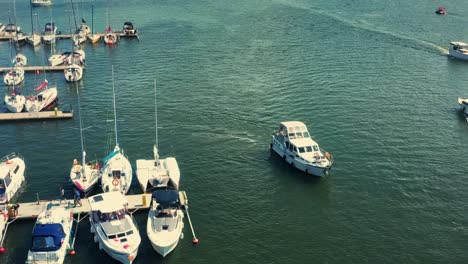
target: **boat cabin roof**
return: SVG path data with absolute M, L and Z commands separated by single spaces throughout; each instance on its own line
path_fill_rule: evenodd
M 9 171 L 10 171 L 8 166 L 6 165 L 1 164 L 0 167 L 0 179 L 3 179 L 7 174 L 8 176 Z
M 299 147 L 315 146 L 318 145 L 316 142 L 309 137 L 310 138 L 305 138 L 291 139 L 290 141 L 294 146 Z
M 108 213 L 117 211 L 123 209 L 128 203 L 124 195 L 117 191 L 113 192 L 110 192 L 98 194 L 88 198 L 92 211 L 99 211 L 102 213 Z
M 463 46 L 468 46 L 468 44 L 464 42 L 458 41 L 453 41 L 455 42 L 450 42 L 450 45 Z
M 177 191 L 172 189 L 160 189 L 153 192 L 152 197 L 154 199 L 160 204 L 164 206 L 172 205 L 177 203 L 179 198 L 179 195 Z
M 303 131 L 307 131 L 307 128 L 303 122 L 297 121 L 284 121 L 286 122 L 281 122 L 281 126 L 282 125 L 288 129 L 288 131 L 293 130 Z M 296 131 L 292 131 L 290 132 L 294 132 Z

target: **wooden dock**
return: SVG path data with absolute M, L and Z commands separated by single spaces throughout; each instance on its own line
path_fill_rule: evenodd
M 0 113 L 0 122 L 13 121 L 37 120 L 58 119 L 69 119 L 73 118 L 73 112 L 65 112 L 57 110 L 57 111 L 32 112 L 10 113 Z
M 23 203 L 19 203 L 18 213 L 15 219 L 32 219 L 37 218 L 38 215 L 49 207 L 54 206 L 58 206 L 64 208 L 72 208 L 73 214 L 85 214 L 89 212 L 91 207 L 86 197 L 81 199 L 82 206 L 73 207 L 74 205 L 74 200 L 65 200 L 61 202 L 61 204 L 59 200 L 42 200 L 38 202 Z M 128 202 L 127 210 L 148 209 L 151 201 L 151 194 L 125 195 Z M 146 204 L 143 203 L 143 196 L 146 200 Z
M 123 32 L 119 31 L 115 32 L 113 33 L 116 33 L 119 37 L 126 38 L 139 38 L 138 34 L 124 34 Z M 73 35 L 71 34 L 57 34 L 56 37 L 58 39 L 71 39 Z M 0 37 L 0 41 L 8 41 L 11 39 L 15 40 L 15 37 L 1 36 Z M 97 33 L 95 34 L 100 35 L 101 38 L 106 34 L 102 33 Z
M 21 68 L 26 72 L 46 71 L 62 71 L 66 69 L 67 67 L 67 65 L 60 65 L 56 66 L 26 66 Z M 11 67 L 1 67 L 0 69 L 0 73 L 4 73 L 9 71 L 10 69 L 11 71 Z M 83 67 L 82 65 L 83 70 L 85 69 L 84 65 Z

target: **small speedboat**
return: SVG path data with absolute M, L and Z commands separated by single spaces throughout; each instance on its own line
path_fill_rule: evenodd
M 280 123 L 279 129 L 273 133 L 272 138 L 271 149 L 275 152 L 287 162 L 294 167 L 308 174 L 323 177 L 328 175 L 333 163 L 333 159 L 329 152 L 322 152 L 319 146 L 311 137 L 304 123 L 297 121 L 289 121 Z
M 53 22 L 48 22 L 50 23 L 46 23 L 44 32 L 42 38 L 44 44 L 54 44 L 56 41 L 57 28 Z
M 102 169 L 102 174 L 101 183 L 103 191 L 106 192 L 118 191 L 126 194 L 130 188 L 132 180 L 132 175 L 133 171 L 130 163 L 125 155 L 118 145 L 116 145 L 113 152 L 108 155 L 104 160 L 104 165 Z
M 52 5 L 52 0 L 31 0 L 31 4 L 34 6 L 43 6 Z
M 24 55 L 20 53 L 18 53 L 14 58 L 12 62 L 13 66 L 15 66 L 22 67 L 27 65 L 27 57 Z
M 180 171 L 176 159 L 172 157 L 170 157 L 163 159 L 159 159 L 158 151 L 156 146 L 153 146 L 153 151 L 154 159 L 150 160 L 146 160 L 142 159 L 136 161 L 136 172 L 137 178 L 143 191 L 146 192 L 148 183 L 154 187 L 171 187 L 177 190 L 179 189 L 180 175 Z
M 14 67 L 14 68 L 7 72 L 4 77 L 4 83 L 7 85 L 17 85 L 24 81 L 24 70 L 20 67 Z
M 126 35 L 135 35 L 137 33 L 137 29 L 134 26 L 132 22 L 125 22 L 123 26 L 123 33 Z
M 82 79 L 83 74 L 83 70 L 82 66 L 79 65 L 74 63 L 74 64 L 69 65 L 65 68 L 64 73 L 65 80 L 68 82 L 76 82 Z
M 22 95 L 15 89 L 14 89 L 11 94 L 9 94 L 5 95 L 4 101 L 7 107 L 7 108 L 10 112 L 17 113 L 22 112 L 26 103 L 26 99 L 24 95 Z
M 128 202 L 123 194 L 119 192 L 108 192 L 89 197 L 88 199 L 91 209 L 90 214 L 91 231 L 94 235 L 94 242 L 99 243 L 99 249 L 103 250 L 114 259 L 122 263 L 132 263 L 137 256 L 139 246 L 141 242 L 141 238 L 137 227 L 133 218 L 130 214 L 127 209 Z
M 37 218 L 32 234 L 32 242 L 27 257 L 26 263 L 36 264 L 37 263 L 63 263 L 68 251 L 71 249 L 72 235 L 74 223 L 73 212 L 68 208 L 64 208 L 53 204 L 48 204 L 48 209 L 40 214 Z
M 459 106 L 460 104 L 460 109 L 462 112 L 468 123 L 468 98 L 459 97 L 458 100 Z
M 438 8 L 435 12 L 437 14 L 442 15 L 446 15 L 447 13 L 445 7 L 441 7 L 443 6 L 439 7 Z
M 153 192 L 152 197 L 152 203 L 148 214 L 147 227 L 147 234 L 153 248 L 157 252 L 164 257 L 175 249 L 179 241 L 183 236 L 182 232 L 184 225 L 183 221 L 184 215 L 179 200 L 179 192 L 173 189 L 167 188 L 159 189 Z
M 449 55 L 455 58 L 463 60 L 468 60 L 468 44 L 464 42 L 458 41 L 454 41 L 456 42 L 450 42 L 449 51 Z
M 0 160 L 0 204 L 5 204 L 9 203 L 21 186 L 25 179 L 24 175 L 26 166 L 22 158 L 20 158 L 17 154 L 13 153 L 6 156 Z
M 46 79 L 45 81 L 34 90 L 37 94 L 28 97 L 25 104 L 25 108 L 27 112 L 37 112 L 50 109 L 52 107 L 56 104 L 58 100 L 57 96 L 58 92 L 56 87 L 48 87 L 48 83 Z

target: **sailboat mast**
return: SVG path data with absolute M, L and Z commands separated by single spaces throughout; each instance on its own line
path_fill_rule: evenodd
M 34 27 L 33 14 L 32 7 L 32 3 L 30 0 L 30 9 L 31 25 L 31 35 L 34 42 L 33 34 L 34 36 Z
M 83 132 L 81 114 L 80 109 L 81 111 L 80 102 L 80 98 L 79 91 L 78 87 L 76 87 L 77 91 L 78 105 L 79 125 L 80 131 L 81 147 L 82 155 L 82 167 L 84 170 L 86 164 L 85 157 L 86 156 L 84 148 Z
M 115 134 L 116 146 L 120 145 L 118 143 L 117 123 L 116 106 L 115 90 L 114 73 L 114 67 L 112 64 L 112 79 L 113 95 L 113 99 L 114 117 L 114 124 Z
M 158 145 L 158 126 L 157 109 L 157 101 L 156 84 L 156 80 L 154 80 L 154 88 L 155 104 L 155 142 L 156 148 Z
M 94 3 L 92 6 L 92 33 L 94 36 Z

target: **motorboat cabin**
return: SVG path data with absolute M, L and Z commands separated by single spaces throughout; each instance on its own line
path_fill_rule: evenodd
M 128 203 L 124 195 L 117 191 L 99 194 L 88 198 L 91 209 L 90 215 L 91 231 L 94 235 L 94 241 L 99 244 L 99 248 L 103 250 L 113 258 L 122 263 L 132 263 L 136 257 L 138 252 L 138 248 L 141 242 L 141 238 L 137 227 L 133 218 L 127 210 Z
M 5 204 L 11 201 L 25 179 L 24 175 L 25 171 L 25 164 L 23 160 L 19 156 L 13 153 L 4 157 L 0 162 L 0 204 Z
M 126 35 L 133 35 L 137 33 L 137 31 L 132 22 L 125 22 L 123 26 L 123 33 Z
M 450 42 L 449 51 L 449 55 L 458 59 L 464 60 L 468 60 L 468 44 L 463 42 L 457 41 L 455 42 Z
M 296 121 L 289 121 L 287 122 L 282 122 L 277 131 L 273 133 L 271 148 L 288 163 L 294 167 L 309 174 L 322 177 L 327 176 L 333 164 L 333 160 L 330 154 L 321 150 L 317 142 L 312 139 L 308 130 L 304 123 Z

